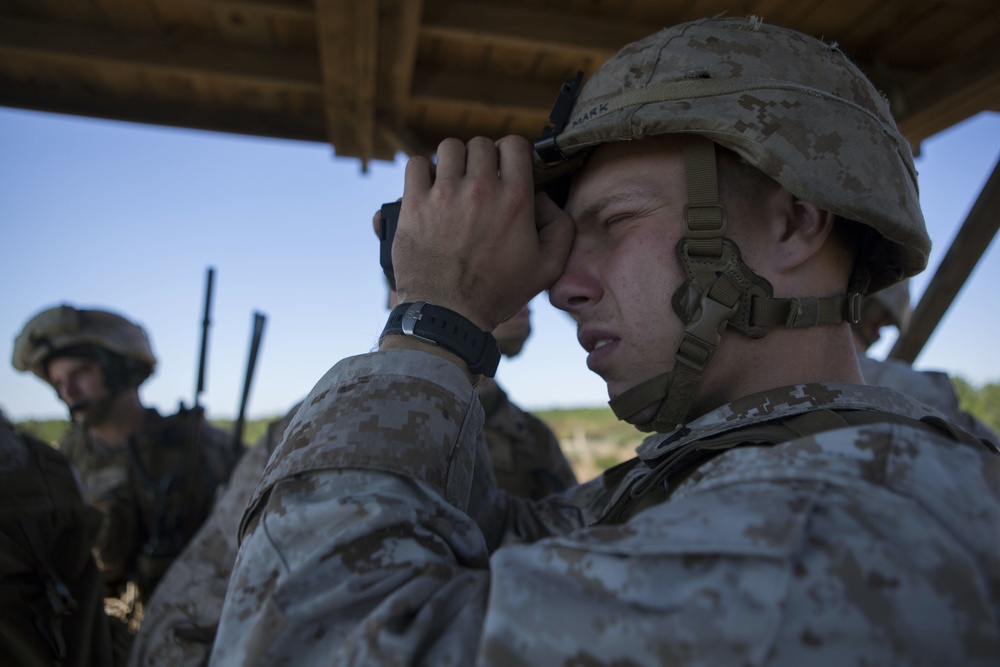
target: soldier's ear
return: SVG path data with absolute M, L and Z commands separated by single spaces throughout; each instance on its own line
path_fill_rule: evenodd
M 771 270 L 778 274 L 794 272 L 810 261 L 818 258 L 835 228 L 835 215 L 813 204 L 799 198 L 782 188 L 769 199 L 767 220 L 770 227 L 769 234 L 772 241 L 768 259 Z

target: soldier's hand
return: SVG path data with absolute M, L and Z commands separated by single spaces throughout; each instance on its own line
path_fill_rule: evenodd
M 454 138 L 440 143 L 436 167 L 423 157 L 413 157 L 406 166 L 403 202 L 392 253 L 400 301 L 428 301 L 460 313 L 487 331 L 519 310 L 539 292 L 549 287 L 561 274 L 572 243 L 574 228 L 572 220 L 545 195 L 534 195 L 530 144 L 524 138 L 511 136 L 495 142 L 479 137 L 465 144 Z

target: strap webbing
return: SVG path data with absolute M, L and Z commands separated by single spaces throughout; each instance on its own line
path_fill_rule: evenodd
M 672 372 L 667 372 L 643 382 L 609 401 L 609 405 L 618 419 L 622 421 L 629 421 L 634 415 L 650 405 L 662 401 L 671 386 Z
M 779 326 L 790 328 L 838 324 L 845 321 L 855 323 L 859 321 L 860 314 L 861 296 L 858 292 L 850 294 L 823 298 L 813 297 L 776 298 L 762 298 L 756 297 L 752 298 L 751 325 L 768 327 Z
M 618 494 L 613 504 L 607 508 L 596 524 L 623 523 L 640 510 L 666 500 L 687 477 L 710 459 L 728 450 L 744 446 L 772 446 L 800 438 L 843 428 L 888 423 L 928 430 L 974 448 L 985 448 L 992 453 L 997 454 L 995 446 L 937 417 L 930 416 L 918 419 L 878 410 L 836 410 L 826 409 L 807 412 L 779 421 L 755 424 L 685 444 L 651 463 L 656 465 L 647 475 L 634 475 L 626 492 Z

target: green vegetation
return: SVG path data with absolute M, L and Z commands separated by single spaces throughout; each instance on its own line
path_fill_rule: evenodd
M 952 383 L 958 396 L 961 409 L 975 416 L 988 426 L 995 431 L 1000 432 L 1000 383 L 989 383 L 980 387 L 975 387 L 961 377 L 951 377 Z
M 573 468 L 578 480 L 585 481 L 593 478 L 605 470 L 619 463 L 633 458 L 635 448 L 646 436 L 632 426 L 617 419 L 609 407 L 597 408 L 565 409 L 541 411 L 534 413 L 549 425 L 555 433 L 563 451 Z
M 16 428 L 21 431 L 28 433 L 38 438 L 51 444 L 55 445 L 71 427 L 70 422 L 65 420 L 51 420 L 45 421 L 30 420 L 16 423 Z
M 250 446 L 254 446 L 266 432 L 268 426 L 271 422 L 282 418 L 284 416 L 280 415 L 272 417 L 245 422 L 243 432 L 243 442 Z M 235 426 L 235 420 L 212 420 L 213 424 L 225 430 L 232 432 Z
M 599 408 L 560 409 L 538 411 L 534 413 L 552 428 L 560 442 L 575 439 L 597 440 L 610 442 L 619 447 L 633 448 L 641 442 L 644 436 L 632 426 L 617 419 L 609 407 Z

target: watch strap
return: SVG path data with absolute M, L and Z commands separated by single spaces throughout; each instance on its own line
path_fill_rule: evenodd
M 473 375 L 484 375 L 494 378 L 500 359 L 500 352 L 493 335 L 478 328 L 475 324 L 455 311 L 426 302 L 408 302 L 397 305 L 391 312 L 381 336 L 396 334 L 414 337 L 454 353 L 464 361 Z

